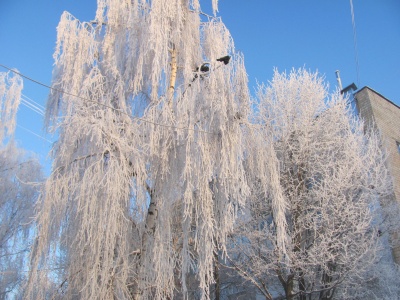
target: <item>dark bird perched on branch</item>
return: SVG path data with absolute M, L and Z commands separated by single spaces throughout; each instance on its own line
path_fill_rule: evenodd
M 217 61 L 222 62 L 226 65 L 229 63 L 231 56 L 227 55 L 229 56 L 225 56 L 217 59 Z
M 195 74 L 191 82 L 191 83 L 189 83 L 188 87 L 191 87 L 191 84 L 200 76 L 201 79 L 204 79 L 205 75 L 209 72 L 211 67 L 210 63 L 204 63 L 198 67 L 193 71 Z M 228 64 L 231 58 L 231 56 L 227 55 L 228 56 L 221 57 L 217 59 L 215 61 L 222 62 L 226 65 Z M 221 65 L 216 68 L 214 68 L 215 70 L 222 66 Z M 183 95 L 185 94 L 186 90 L 185 88 L 185 92 L 184 90 Z
M 199 69 L 201 70 L 199 71 L 204 73 L 209 71 L 210 69 L 209 65 L 208 63 L 204 63 L 199 67 L 201 68 L 197 67 L 196 70 L 198 73 Z
M 194 76 L 194 77 L 192 81 L 193 83 L 198 77 L 198 73 L 200 73 L 200 78 L 202 79 L 205 77 L 203 76 L 206 72 L 207 74 L 210 70 L 210 68 L 209 63 L 204 63 L 199 67 L 197 67 L 195 71 L 197 73 Z
M 200 67 L 196 67 L 195 71 L 196 73 L 192 81 L 193 82 L 197 77 L 198 79 L 198 73 L 200 73 L 200 78 L 204 78 L 201 73 L 208 73 L 210 70 L 210 63 L 203 63 Z M 231 56 L 227 55 L 228 56 L 221 57 L 217 59 L 216 60 L 216 61 L 221 62 L 223 62 L 225 66 L 226 65 L 228 64 L 231 58 Z M 218 66 L 217 68 L 219 68 Z

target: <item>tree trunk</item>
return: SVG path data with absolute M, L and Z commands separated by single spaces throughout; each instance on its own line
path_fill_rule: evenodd
M 298 286 L 300 294 L 299 296 L 299 300 L 306 300 L 305 288 L 306 286 L 305 279 L 303 278 L 303 274 L 304 275 L 302 271 L 299 272 L 299 277 Z
M 150 199 L 150 202 L 146 219 L 145 230 L 142 237 L 142 248 L 140 252 L 140 259 L 142 262 L 145 258 L 147 250 L 147 245 L 149 238 L 154 236 L 158 214 L 156 197 L 150 187 L 147 187 Z M 174 95 L 176 81 L 177 71 L 177 51 L 174 44 L 170 50 L 171 56 L 171 72 L 167 94 L 167 99 L 168 107 L 172 110 L 172 103 Z M 139 300 L 143 292 L 140 287 L 141 285 L 139 281 L 138 286 L 135 292 L 133 297 L 135 300 Z M 141 262 L 138 269 L 142 268 L 143 263 Z M 141 282 L 141 277 L 137 279 Z
M 318 297 L 322 300 L 328 300 L 333 299 L 333 297 L 335 290 L 334 288 L 329 288 L 330 284 L 331 285 L 333 278 L 324 271 L 322 278 L 323 287 L 328 289 L 320 292 L 320 297 Z M 331 262 L 328 262 L 328 269 L 330 270 L 334 270 L 335 268 L 335 264 Z
M 219 267 L 219 254 L 216 248 L 216 250 L 214 253 L 214 271 L 215 289 L 215 300 L 220 300 L 220 286 Z
M 285 298 L 289 300 L 293 298 L 293 292 L 294 284 L 293 277 L 294 279 L 294 274 L 292 273 L 288 276 L 287 280 L 284 279 L 280 270 L 277 271 L 279 281 L 284 289 L 285 293 Z
M 172 101 L 174 94 L 175 90 L 175 86 L 177 73 L 177 51 L 174 44 L 173 46 L 172 44 L 172 49 L 170 50 L 171 54 L 171 72 L 168 90 L 168 104 L 171 109 L 172 107 Z

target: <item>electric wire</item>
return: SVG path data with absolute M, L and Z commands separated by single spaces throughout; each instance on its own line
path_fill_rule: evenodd
M 27 95 L 23 94 L 21 95 L 32 103 L 36 105 L 38 107 L 43 111 L 45 110 L 45 107 L 40 104 L 29 97 Z
M 5 172 L 11 170 L 13 170 L 21 166 L 22 165 L 33 162 L 36 162 L 33 160 L 27 160 L 29 161 L 25 161 L 18 164 L 12 167 L 7 168 L 2 170 L 0 170 L 0 173 Z
M 53 87 L 45 84 L 32 78 L 17 71 L 2 64 L 0 66 L 30 81 L 49 89 L 67 95 L 81 99 L 88 102 L 92 102 L 104 107 L 111 109 L 127 116 L 134 120 L 142 121 L 154 125 L 173 129 L 180 130 L 185 130 L 192 131 L 200 133 L 214 134 L 213 132 L 205 131 L 206 130 L 197 129 L 186 127 L 179 127 L 171 125 L 158 123 L 153 121 L 148 120 L 144 118 L 138 117 L 134 117 L 127 113 L 123 111 L 99 102 L 76 95 Z
M 32 131 L 31 130 L 24 127 L 18 124 L 17 125 L 17 126 L 26 131 L 36 136 L 37 137 L 38 137 L 51 144 L 53 143 L 53 142 L 47 139 Z
M 34 112 L 42 116 L 44 116 L 44 108 L 43 106 L 24 94 L 21 93 L 21 104 L 22 104 Z M 51 144 L 52 143 L 51 141 L 36 133 L 18 124 L 17 125 L 17 126 L 31 134 L 42 139 Z
M 358 87 L 360 85 L 359 72 L 359 62 L 358 53 L 357 40 L 357 36 L 355 20 L 354 11 L 353 2 L 354 1 L 350 0 L 350 5 L 352 21 L 353 33 L 353 39 L 354 49 L 355 61 L 356 69 L 357 83 Z
M 21 97 L 21 104 L 22 104 L 28 108 L 42 116 L 44 116 L 44 111 L 39 108 L 33 104 L 28 100 L 26 99 L 22 96 Z
M 23 94 L 21 94 L 21 104 L 22 104 L 31 110 L 37 113 L 42 116 L 44 116 L 44 107 L 27 96 Z M 53 143 L 51 141 L 36 133 L 18 124 L 17 125 L 18 127 L 37 137 L 38 137 L 51 144 Z

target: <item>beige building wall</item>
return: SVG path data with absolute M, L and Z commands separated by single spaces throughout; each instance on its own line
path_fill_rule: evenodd
M 388 168 L 393 178 L 394 194 L 394 198 L 400 203 L 400 107 L 369 87 L 364 87 L 355 93 L 355 98 L 357 110 L 367 126 L 376 126 L 381 133 L 384 145 L 385 145 L 389 155 L 388 158 Z M 393 255 L 396 262 L 400 265 L 400 246 L 393 249 Z M 397 233 L 392 236 L 392 241 L 400 241 Z

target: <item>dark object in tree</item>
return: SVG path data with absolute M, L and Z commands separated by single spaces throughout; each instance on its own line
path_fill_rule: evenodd
M 229 63 L 231 56 L 227 55 L 229 56 L 225 56 L 217 59 L 217 61 L 222 62 L 226 65 Z
M 198 77 L 199 70 L 200 72 L 201 73 L 206 73 L 210 71 L 210 68 L 209 63 L 203 63 L 200 67 L 196 67 L 196 71 L 195 69 L 196 74 L 195 74 L 193 79 L 192 80 L 193 83 Z M 200 78 L 202 79 L 205 77 L 201 74 L 200 74 Z M 190 83 L 189 86 L 191 86 Z
M 203 63 L 200 67 L 200 72 L 209 72 L 210 68 L 208 63 Z M 199 67 L 198 68 L 197 66 L 196 71 L 199 71 Z
M 235 116 L 234 114 L 234 119 L 237 120 L 241 120 L 242 118 L 243 117 L 241 112 L 236 112 Z
M 195 74 L 191 82 L 188 86 L 189 87 L 191 87 L 191 84 L 192 83 L 199 77 L 199 72 L 200 74 L 200 78 L 203 79 L 204 79 L 204 75 L 201 73 L 208 73 L 210 70 L 210 63 L 203 63 L 200 67 L 196 67 L 195 71 L 194 69 Z M 223 56 L 225 57 L 218 58 L 216 61 L 223 62 L 225 66 L 226 65 L 229 63 L 231 56 Z M 184 95 L 186 91 L 186 89 L 183 94 Z

